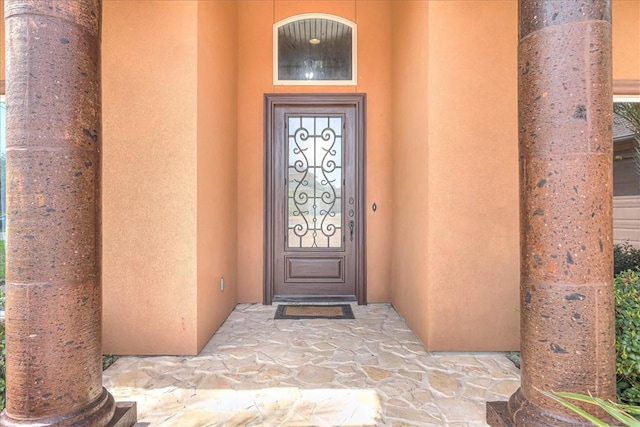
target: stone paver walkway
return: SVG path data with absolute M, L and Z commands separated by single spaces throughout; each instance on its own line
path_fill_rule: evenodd
M 138 404 L 138 425 L 155 427 L 238 426 L 439 426 L 458 427 L 485 426 L 485 401 L 506 400 L 519 387 L 519 371 L 503 354 L 456 354 L 428 353 L 395 310 L 389 304 L 352 305 L 356 320 L 273 320 L 276 306 L 240 304 L 197 357 L 122 357 L 104 373 L 104 385 L 118 401 L 135 400 Z

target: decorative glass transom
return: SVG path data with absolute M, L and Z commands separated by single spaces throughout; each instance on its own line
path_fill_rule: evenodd
M 356 84 L 355 44 L 356 28 L 354 24 L 347 20 L 329 15 L 311 14 L 304 14 L 274 24 L 274 84 L 312 84 L 316 85 L 325 84 Z
M 342 206 L 343 160 L 343 130 L 344 116 L 287 116 L 287 188 L 288 220 L 287 247 L 292 248 L 343 248 Z

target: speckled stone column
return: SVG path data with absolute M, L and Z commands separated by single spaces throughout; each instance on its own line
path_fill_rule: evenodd
M 6 337 L 7 341 L 7 406 L 0 419 L 2 426 L 105 426 L 114 416 L 115 406 L 113 398 L 102 386 L 101 341 L 100 208 L 101 113 L 100 98 L 100 32 L 101 0 L 6 0 L 7 53 L 7 158 L 8 228 Z
M 493 425 L 539 426 L 592 425 L 541 394 L 539 390 L 580 392 L 615 400 L 615 351 L 612 270 L 612 139 L 611 8 L 609 0 L 520 0 L 519 5 L 519 106 L 521 253 L 521 325 L 522 387 L 511 397 L 503 417 L 497 417 L 488 406 L 488 421 Z

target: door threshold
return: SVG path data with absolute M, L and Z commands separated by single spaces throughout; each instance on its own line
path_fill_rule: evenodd
M 287 295 L 283 296 L 274 296 L 273 301 L 275 303 L 288 303 L 311 304 L 325 304 L 339 302 L 356 302 L 357 300 L 355 296 L 300 296 Z

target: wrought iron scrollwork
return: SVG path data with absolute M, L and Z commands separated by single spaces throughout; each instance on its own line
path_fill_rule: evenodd
M 288 122 L 288 225 L 289 235 L 287 241 L 289 247 L 306 248 L 331 248 L 342 247 L 342 130 L 343 117 L 311 116 L 307 117 L 289 117 Z

